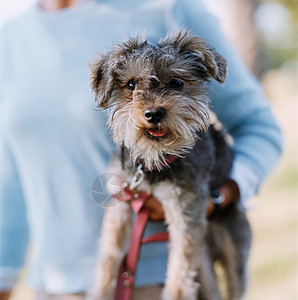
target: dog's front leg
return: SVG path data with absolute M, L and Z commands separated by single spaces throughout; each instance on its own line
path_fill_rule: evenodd
M 199 201 L 196 194 L 186 192 L 171 183 L 166 185 L 160 185 L 154 194 L 162 203 L 164 207 L 166 219 L 170 236 L 169 258 L 167 270 L 167 277 L 162 296 L 162 300 L 196 300 L 198 292 L 199 284 L 196 282 L 198 273 L 198 263 L 199 252 L 202 245 L 206 227 L 206 210 L 207 200 Z
M 114 299 L 114 295 L 119 267 L 124 256 L 124 252 L 131 228 L 132 212 L 130 205 L 122 202 L 115 206 L 106 210 L 104 217 L 99 248 L 99 261 L 96 270 L 94 285 L 90 293 L 87 298 L 87 300 L 110 300 Z

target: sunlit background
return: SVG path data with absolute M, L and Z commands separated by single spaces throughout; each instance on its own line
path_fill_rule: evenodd
M 253 0 L 203 0 L 211 11 L 220 19 L 222 28 L 239 52 L 250 69 L 260 80 L 268 97 L 272 103 L 273 109 L 279 121 L 284 133 L 285 147 L 283 158 L 274 172 L 263 186 L 258 196 L 250 202 L 253 209 L 249 212 L 254 234 L 254 239 L 250 262 L 250 280 L 246 300 L 298 300 L 298 294 L 298 203 L 298 170 L 297 166 L 298 140 L 298 90 L 297 86 L 298 74 L 297 42 L 298 32 L 298 9 L 296 0 L 257 1 Z M 36 0 L 0 0 L 0 29 L 3 24 L 26 10 Z M 34 298 L 32 292 L 22 280 L 13 296 L 13 300 L 30 300 Z

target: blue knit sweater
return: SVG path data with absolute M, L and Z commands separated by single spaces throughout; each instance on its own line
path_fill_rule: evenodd
M 31 246 L 29 265 L 29 282 L 34 288 L 52 293 L 70 293 L 84 291 L 89 288 L 92 282 L 97 253 L 97 244 L 104 210 L 93 201 L 91 195 L 91 185 L 98 175 L 104 173 L 114 147 L 105 124 L 106 118 L 105 114 L 96 110 L 88 85 L 88 73 L 87 62 L 96 56 L 98 50 L 107 51 L 113 43 L 136 33 L 146 33 L 150 40 L 157 41 L 169 31 L 185 27 L 192 29 L 194 33 L 206 38 L 228 61 L 229 71 L 224 87 L 213 82 L 212 106 L 219 119 L 234 139 L 235 160 L 231 176 L 239 184 L 242 202 L 256 193 L 259 184 L 271 170 L 280 155 L 281 147 L 281 137 L 279 129 L 259 85 L 242 63 L 220 31 L 218 22 L 209 14 L 198 0 L 145 0 L 115 1 L 85 1 L 76 6 L 53 13 L 45 13 L 36 6 L 6 26 L 2 31 L 0 41 L 0 289 L 10 289 L 15 282 L 24 263 L 28 241 Z M 167 244 L 160 243 L 142 247 L 137 273 L 136 286 L 163 283 L 165 276 L 167 257 Z M 146 234 L 165 229 L 161 223 L 152 222 L 147 227 Z

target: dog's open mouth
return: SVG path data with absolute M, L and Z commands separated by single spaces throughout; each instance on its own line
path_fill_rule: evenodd
M 168 129 L 156 128 L 149 128 L 151 129 L 147 129 L 146 132 L 147 136 L 153 139 L 160 139 L 166 136 L 169 131 Z

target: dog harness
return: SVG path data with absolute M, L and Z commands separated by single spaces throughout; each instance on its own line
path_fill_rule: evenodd
M 121 201 L 131 201 L 131 207 L 137 215 L 136 221 L 133 226 L 132 231 L 129 249 L 127 254 L 124 258 L 119 268 L 118 277 L 115 296 L 114 300 L 130 300 L 132 295 L 135 278 L 135 273 L 137 265 L 139 253 L 141 245 L 154 242 L 163 242 L 168 241 L 169 237 L 168 232 L 160 232 L 143 238 L 143 234 L 150 215 L 150 209 L 144 207 L 145 202 L 149 199 L 150 195 L 145 192 L 139 192 L 135 190 L 140 185 L 143 180 L 145 175 L 143 170 L 144 166 L 140 163 L 130 183 L 125 183 L 121 192 L 114 197 Z M 175 161 L 171 157 L 171 162 Z
M 146 170 L 142 162 L 138 161 L 138 166 L 134 175 L 129 183 L 124 183 L 122 186 L 122 190 L 113 197 L 120 201 L 131 201 L 131 206 L 133 210 L 137 215 L 136 221 L 133 226 L 132 231 L 129 249 L 121 264 L 119 269 L 116 290 L 115 296 L 114 300 L 130 300 L 132 295 L 135 278 L 135 273 L 138 261 L 139 253 L 141 245 L 156 242 L 165 242 L 169 240 L 169 236 L 168 232 L 160 232 L 143 238 L 143 234 L 150 215 L 151 210 L 145 207 L 144 208 L 145 202 L 151 197 L 148 193 L 141 191 L 137 191 L 136 188 L 141 184 L 145 177 L 144 169 Z M 209 219 L 216 215 L 224 198 L 216 188 L 211 191 L 211 200 L 215 208 Z M 168 167 L 179 157 L 170 155 L 166 160 L 163 164 L 163 167 Z M 122 166 L 124 169 L 124 148 L 122 148 Z
M 132 295 L 133 288 L 135 277 L 135 273 L 138 260 L 139 252 L 141 245 L 153 242 L 157 242 L 168 241 L 168 232 L 162 232 L 151 235 L 144 238 L 143 237 L 144 230 L 148 221 L 150 213 L 150 209 L 144 207 L 145 203 L 150 196 L 150 195 L 144 192 L 136 193 L 126 186 L 125 191 L 125 198 L 121 201 L 127 201 L 131 200 L 131 205 L 134 211 L 137 215 L 136 221 L 133 226 L 130 243 L 129 249 L 127 254 L 124 258 L 120 266 L 118 277 L 117 285 L 116 289 L 115 300 L 130 300 Z

